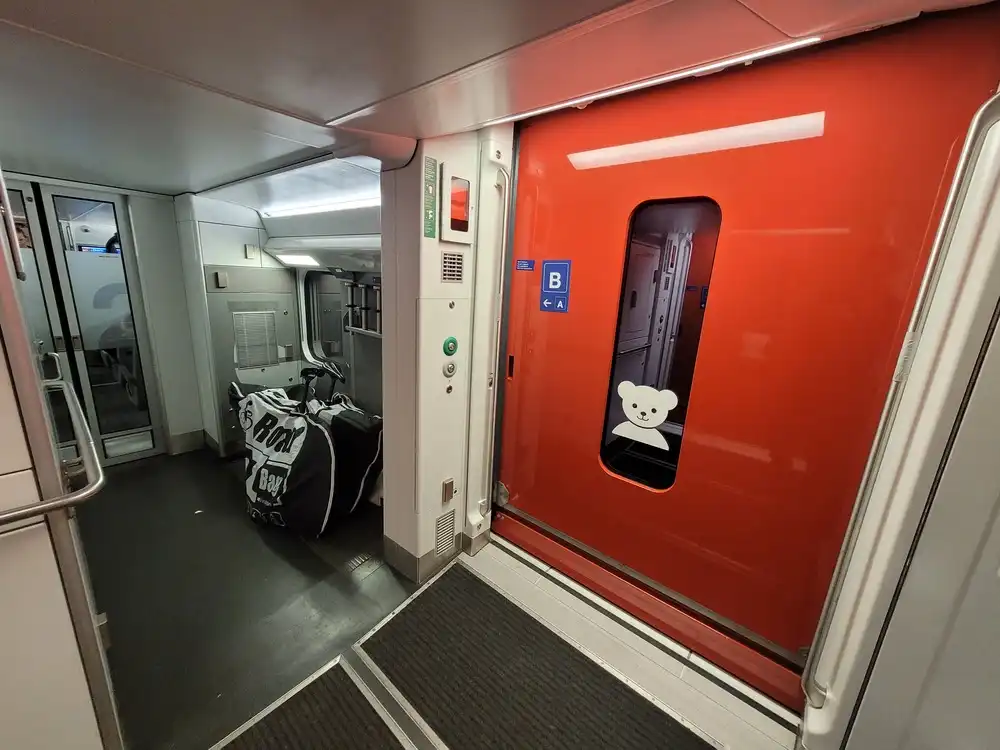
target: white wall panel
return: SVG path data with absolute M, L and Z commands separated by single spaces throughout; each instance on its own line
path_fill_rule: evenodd
M 218 265 L 230 266 L 261 267 L 260 251 L 256 253 L 254 258 L 246 259 L 245 245 L 256 245 L 259 241 L 258 229 L 254 228 L 198 221 L 198 226 L 203 264 L 207 266 Z
M 203 428 L 207 436 L 218 444 L 220 432 L 217 414 L 215 408 L 215 383 L 212 353 L 209 333 L 207 300 L 197 225 L 196 221 L 178 221 L 178 227 L 184 282 L 191 328 L 194 359 Z M 190 196 L 183 196 L 177 200 L 179 215 L 190 215 Z
M 39 495 L 34 470 L 30 469 L 0 475 L 0 511 L 8 510 L 32 502 L 39 501 Z M 37 523 L 39 519 L 35 518 L 0 527 L 0 533 L 5 533 L 15 529 Z
M 128 200 L 140 277 L 143 282 L 143 299 L 153 352 L 154 363 L 161 391 L 167 435 L 181 435 L 202 429 L 202 419 L 198 393 L 193 341 L 177 224 L 172 200 L 129 195 Z
M 28 469 L 32 465 L 22 428 L 21 418 L 18 407 L 5 357 L 0 352 L 0 428 L 0 474 Z M 4 499 L 0 498 L 0 508 Z
M 178 216 L 178 220 L 190 220 L 257 228 L 261 228 L 262 226 L 259 214 L 254 210 L 245 206 L 200 195 L 191 195 L 189 199 L 189 208 L 184 209 L 186 213 L 184 217 Z
M 0 601 L 3 605 L 0 621 L 0 702 L 4 719 L 0 722 L 0 747 L 12 750 L 52 750 L 57 747 L 78 750 L 101 750 L 102 745 L 89 690 L 47 528 L 43 522 L 31 526 L 0 534 Z M 29 502 L 33 497 L 20 495 L 17 504 Z

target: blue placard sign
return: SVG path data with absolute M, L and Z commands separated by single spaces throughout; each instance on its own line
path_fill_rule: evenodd
M 569 299 L 571 268 L 571 261 L 564 260 L 550 261 L 542 261 L 542 273 L 540 303 L 540 310 L 546 312 L 567 313 L 569 308 Z
M 531 259 L 518 259 L 515 263 L 515 270 L 520 271 L 534 271 L 535 265 L 535 260 Z

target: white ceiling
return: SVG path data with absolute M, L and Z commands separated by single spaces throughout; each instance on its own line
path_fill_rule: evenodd
M 0 122 L 0 162 L 6 170 L 170 194 L 196 191 L 319 154 L 333 146 L 336 138 L 326 127 L 310 124 L 136 68 L 86 50 L 0 23 L 0 96 L 5 106 Z
M 359 202 L 377 202 L 380 197 L 380 161 L 366 157 L 349 157 L 344 159 L 329 159 L 288 170 L 279 171 L 207 192 L 204 196 L 252 208 L 265 217 L 290 211 L 308 211 L 324 208 L 328 209 Z
M 421 138 L 473 129 L 495 121 L 582 97 L 594 98 L 629 83 L 650 80 L 744 54 L 757 53 L 820 35 L 823 41 L 915 17 L 920 13 L 983 3 L 988 0 L 648 0 L 633 2 L 538 41 L 526 44 L 427 84 L 332 121 L 334 125 Z
M 130 0 L 0 0 L 0 94 L 5 108 L 0 123 L 0 160 L 6 170 L 171 194 L 203 190 L 332 153 L 340 156 L 362 153 L 405 162 L 414 139 L 474 128 L 485 122 L 680 69 L 818 33 L 833 37 L 942 7 L 975 4 L 973 0 L 635 0 L 623 5 L 621 0 L 294 0 L 284 3 L 248 3 L 243 0 L 173 0 L 153 3 Z M 243 199 L 277 200 L 269 193 Z M 395 141 L 372 133 L 401 135 Z
M 618 5 L 624 0 L 295 0 L 291 2 L 248 2 L 244 0 L 170 0 L 166 2 L 138 2 L 134 0 L 4 0 L 0 5 L 0 17 L 153 69 L 316 122 L 324 122 L 424 83 Z
M 327 128 L 325 121 L 401 92 L 613 6 L 623 0 L 367 0 L 363 2 L 295 0 L 291 3 L 247 3 L 243 0 L 172 0 L 158 3 L 123 0 L 0 0 L 0 97 L 5 104 L 0 124 L 0 162 L 6 170 L 171 194 L 200 191 L 328 153 L 373 152 L 364 135 Z

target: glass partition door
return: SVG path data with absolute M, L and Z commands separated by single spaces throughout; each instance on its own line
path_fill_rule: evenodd
M 105 464 L 110 464 L 163 452 L 159 414 L 147 355 L 149 347 L 138 282 L 138 271 L 124 196 L 59 187 L 41 186 L 51 251 L 55 290 L 65 314 L 66 338 L 65 349 L 87 410 L 91 429 Z

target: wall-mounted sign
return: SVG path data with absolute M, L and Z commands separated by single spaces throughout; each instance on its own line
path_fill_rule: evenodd
M 423 237 L 428 238 L 435 238 L 437 223 L 438 165 L 437 160 L 430 157 L 424 157 L 423 187 Z
M 569 299 L 571 268 L 571 261 L 566 260 L 552 261 L 542 261 L 542 276 L 540 306 L 541 312 L 567 313 L 569 308 Z
M 531 259 L 518 259 L 515 263 L 515 270 L 520 271 L 534 271 L 535 267 L 535 260 Z

